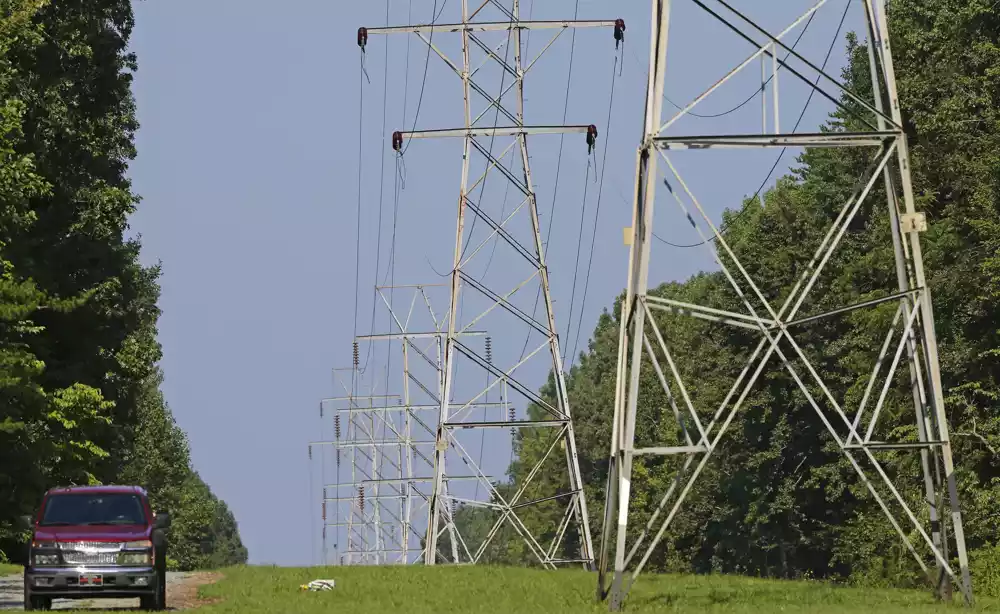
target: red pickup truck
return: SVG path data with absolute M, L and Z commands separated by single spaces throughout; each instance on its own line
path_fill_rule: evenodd
M 141 609 L 162 611 L 166 606 L 166 533 L 171 520 L 166 512 L 153 513 L 145 490 L 136 486 L 92 486 L 57 488 L 47 491 L 32 525 L 32 537 L 24 574 L 24 610 L 50 610 L 54 598 L 78 599 L 100 597 L 140 598 Z

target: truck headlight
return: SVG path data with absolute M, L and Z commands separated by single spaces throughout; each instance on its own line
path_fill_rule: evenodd
M 34 565 L 39 566 L 53 566 L 59 564 L 59 556 L 56 554 L 35 554 L 33 558 L 34 560 Z
M 121 552 L 118 557 L 118 564 L 125 566 L 132 566 L 147 565 L 151 563 L 151 556 L 149 552 Z

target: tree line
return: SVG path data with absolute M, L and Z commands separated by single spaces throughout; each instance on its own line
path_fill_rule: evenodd
M 19 556 L 25 535 L 16 518 L 33 512 L 45 490 L 55 485 L 121 483 L 146 486 L 155 508 L 169 510 L 174 518 L 169 563 L 172 568 L 187 569 L 243 563 L 247 558 L 234 517 L 192 468 L 186 437 L 177 426 L 159 388 L 161 348 L 157 340 L 159 267 L 143 267 L 139 261 L 140 242 L 126 237 L 129 218 L 140 201 L 127 176 L 128 163 L 135 157 L 136 107 L 131 88 L 138 58 L 127 48 L 134 23 L 130 0 L 0 0 L 0 559 Z
M 966 533 L 978 590 L 1000 594 L 1000 455 L 1000 69 L 1000 11 L 987 0 L 892 0 L 889 14 L 894 56 L 919 210 L 925 211 L 930 227 L 921 237 L 935 311 L 947 415 L 951 429 Z M 926 581 L 907 550 L 787 372 L 775 360 L 753 389 L 649 564 L 652 570 L 703 573 L 721 572 L 785 578 L 817 577 L 878 586 L 912 586 Z M 756 198 L 743 201 L 743 209 L 724 214 L 725 239 L 770 300 L 780 305 L 837 214 L 870 164 L 870 153 L 848 149 L 810 149 L 801 154 L 793 170 L 766 193 L 766 208 Z M 600 317 L 589 344 L 570 373 L 567 381 L 595 544 L 599 541 L 614 403 L 621 296 Z M 822 275 L 807 308 L 815 313 L 885 295 L 895 289 L 896 279 L 884 188 L 880 180 Z M 797 328 L 795 338 L 844 407 L 857 407 L 897 305 L 889 303 Z M 748 359 L 760 336 L 682 316 L 655 316 L 701 417 L 706 424 Z M 668 401 L 648 361 L 642 372 L 635 445 L 683 445 Z M 637 456 L 633 472 L 630 542 L 641 531 L 679 466 L 675 460 Z M 684 281 L 661 284 L 649 294 L 737 311 L 745 311 L 721 272 L 704 272 Z M 878 454 L 912 508 L 926 520 L 919 455 L 909 451 Z M 897 383 L 887 397 L 880 423 L 893 426 L 892 440 L 917 440 L 904 356 Z M 871 100 L 872 89 L 866 42 L 850 35 L 843 78 L 848 88 Z M 508 474 L 516 488 L 547 447 L 549 434 L 523 430 Z M 554 504 L 520 509 L 525 522 L 550 539 L 563 510 Z M 490 550 L 491 560 L 525 564 L 532 559 L 518 536 L 506 528 L 506 543 Z M 567 486 L 557 465 L 531 482 L 522 500 L 536 500 Z M 483 511 L 463 508 L 458 520 L 476 544 L 490 524 Z M 822 129 L 833 131 L 859 129 L 849 112 L 834 112 Z M 566 546 L 569 557 L 576 546 L 573 535 Z M 553 399 L 552 379 L 542 393 Z

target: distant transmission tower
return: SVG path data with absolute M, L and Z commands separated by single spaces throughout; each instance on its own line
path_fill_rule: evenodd
M 431 487 L 424 563 L 433 566 L 439 559 L 437 543 L 455 503 L 485 508 L 496 513 L 496 520 L 480 547 L 463 552 L 462 562 L 478 563 L 504 524 L 512 526 L 537 561 L 547 568 L 562 563 L 593 564 L 593 548 L 558 339 L 528 151 L 528 135 L 580 133 L 592 148 L 598 135 L 594 125 L 558 126 L 531 126 L 524 123 L 525 77 L 539 57 L 525 62 L 522 32 L 534 30 L 555 30 L 555 34 L 537 55 L 542 56 L 562 33 L 573 28 L 599 27 L 614 28 L 616 39 L 623 37 L 624 25 L 622 21 L 522 21 L 519 0 L 487 0 L 471 12 L 468 0 L 461 0 L 461 22 L 454 23 L 359 29 L 358 41 L 363 53 L 370 34 L 413 33 L 461 79 L 464 102 L 464 126 L 457 129 L 395 132 L 392 136 L 392 147 L 402 155 L 411 139 L 442 137 L 462 138 L 462 169 L 454 259 L 451 274 L 448 328 L 444 338 L 443 382 L 434 437 L 434 477 Z M 553 434 L 548 450 L 513 494 L 503 494 L 456 435 L 484 429 L 549 429 Z M 515 359 L 507 350 L 520 343 L 504 330 L 505 347 L 492 348 L 489 356 L 474 350 L 463 337 L 479 320 L 496 309 L 513 316 L 512 330 L 542 337 L 539 346 Z M 507 254 L 497 254 L 502 261 L 528 262 L 528 276 L 511 288 L 504 284 L 499 292 L 470 273 L 470 262 L 491 257 L 486 246 L 493 240 Z M 539 474 L 552 452 L 560 447 L 565 455 L 568 489 L 537 501 L 521 500 L 529 484 Z M 555 378 L 555 403 L 550 403 L 522 382 L 517 370 L 546 347 L 551 358 L 548 366 Z M 519 514 L 528 506 L 554 502 L 566 507 L 558 526 L 546 528 L 552 542 L 542 545 L 539 534 L 524 523 Z M 485 501 L 446 493 L 446 458 L 470 469 L 489 498 Z M 490 212 L 479 195 L 473 199 L 475 188 L 484 186 L 487 177 L 496 177 L 521 200 L 511 211 Z M 541 321 L 514 303 L 514 293 L 533 294 L 537 288 L 544 304 L 545 318 Z M 461 37 L 462 60 L 454 62 L 433 39 L 435 33 L 458 33 Z M 500 69 L 505 79 L 497 96 L 486 91 L 481 70 L 488 65 Z M 465 244 L 466 220 L 482 222 L 491 232 L 483 242 Z M 567 560 L 558 554 L 571 524 L 580 543 L 580 555 Z M 461 297 L 489 303 L 466 323 L 460 321 Z M 466 400 L 454 400 L 459 395 L 456 374 L 459 361 L 466 365 L 460 381 L 478 387 Z M 542 419 L 517 418 L 515 405 L 539 407 L 545 415 Z M 489 40 L 491 33 L 502 33 L 513 50 L 513 63 L 498 53 L 505 43 Z M 491 419 L 489 403 L 477 406 L 493 390 L 502 396 Z M 484 170 L 477 176 L 470 172 L 474 157 Z M 478 98 L 487 104 L 481 112 L 474 111 Z M 488 126 L 485 119 L 492 114 L 499 120 Z M 461 292 L 466 285 L 475 292 Z M 520 223 L 523 239 L 517 237 Z M 501 153 L 494 154 L 495 142 Z M 489 21 L 489 12 L 498 20 Z
M 802 15 L 790 15 L 787 29 L 773 34 L 726 0 L 690 0 L 700 11 L 675 14 L 671 0 L 654 0 L 651 56 L 643 139 L 639 152 L 627 291 L 621 314 L 616 397 L 607 494 L 599 564 L 599 594 L 611 594 L 610 609 L 620 609 L 631 586 L 670 527 L 680 507 L 773 355 L 792 379 L 922 569 L 944 592 L 956 580 L 968 604 L 973 597 L 940 371 L 932 305 L 922 257 L 920 233 L 927 229 L 924 215 L 915 209 L 907 140 L 903 128 L 887 25 L 886 0 L 861 0 L 868 36 L 874 98 L 866 101 L 784 42 L 785 35 L 809 20 L 824 20 L 820 0 Z M 676 149 L 868 147 L 875 151 L 870 168 L 854 194 L 843 205 L 814 256 L 780 306 L 772 304 L 773 288 L 760 289 L 673 164 Z M 804 316 L 799 311 L 861 206 L 880 178 L 886 189 L 898 287 L 886 290 L 881 297 Z M 647 295 L 655 193 L 662 171 L 668 196 L 699 234 L 745 311 L 726 310 Z M 812 323 L 882 304 L 898 304 L 896 315 L 868 380 L 867 392 L 855 409 L 836 397 L 796 340 L 795 331 Z M 664 336 L 653 313 L 680 314 L 756 332 L 761 337 L 747 364 L 719 407 L 696 408 L 677 368 L 675 340 Z M 669 28 L 694 28 L 683 15 L 693 14 L 720 24 L 756 49 L 750 56 L 666 122 L 661 118 Z M 676 123 L 736 74 L 759 59 L 771 65 L 775 126 L 760 133 L 695 136 L 677 135 Z M 778 71 L 786 73 L 781 84 L 802 82 L 866 126 L 862 132 L 801 132 L 780 130 L 778 111 Z M 679 472 L 630 548 L 627 542 L 633 458 L 638 455 L 678 455 L 685 458 Z M 682 443 L 635 448 L 642 363 L 652 367 L 683 433 Z M 916 430 L 916 441 L 873 439 L 888 391 L 904 351 L 908 361 Z M 887 450 L 920 453 L 929 530 L 874 453 Z M 950 510 L 952 542 L 943 529 L 943 506 Z M 895 350 L 882 384 L 875 386 L 890 349 Z M 691 61 L 691 56 L 677 55 L 671 66 Z M 948 551 L 952 543 L 959 562 L 956 570 Z M 606 583 L 610 563 L 615 577 L 610 587 Z
M 312 441 L 309 447 L 333 446 L 336 453 L 336 483 L 324 484 L 322 502 L 324 540 L 328 528 L 333 528 L 338 538 L 340 529 L 345 529 L 346 549 L 339 548 L 339 539 L 335 543 L 340 562 L 344 564 L 383 564 L 393 562 L 405 557 L 405 547 L 400 544 L 401 528 L 406 525 L 403 516 L 393 510 L 392 502 L 401 502 L 400 491 L 391 487 L 405 476 L 403 464 L 399 460 L 408 448 L 419 444 L 409 440 L 392 426 L 392 417 L 386 410 L 399 395 L 375 394 L 374 386 L 370 394 L 358 395 L 352 392 L 349 381 L 339 375 L 343 372 L 356 373 L 354 368 L 334 370 L 335 379 L 344 390 L 345 395 L 322 399 L 320 406 L 321 417 L 329 413 L 334 423 L 334 441 Z M 348 476 L 347 482 L 340 478 L 345 472 Z M 335 521 L 330 522 L 331 507 Z
M 443 383 L 442 356 L 447 321 L 435 312 L 428 291 L 442 284 L 376 287 L 377 299 L 388 313 L 391 331 L 357 337 L 359 342 L 400 342 L 402 394 L 351 395 L 349 379 L 337 377 L 345 395 L 323 399 L 321 407 L 331 411 L 334 421 L 335 441 L 312 441 L 311 446 L 330 445 L 336 449 L 338 461 L 337 482 L 324 485 L 323 511 L 325 526 L 347 534 L 347 547 L 342 557 L 345 564 L 413 563 L 422 558 L 420 543 L 423 534 L 415 529 L 414 516 L 425 518 L 429 495 L 425 488 L 433 482 L 433 451 L 437 412 Z M 449 508 L 445 513 L 453 561 L 459 562 L 459 538 Z M 478 476 L 446 476 L 443 481 L 446 494 L 450 482 L 476 480 Z M 345 457 L 349 475 L 342 479 L 339 470 L 341 457 Z M 338 514 L 334 522 L 329 522 L 329 503 Z M 404 298 L 402 309 L 393 305 L 394 296 Z M 388 388 L 395 374 L 387 373 L 384 385 Z M 470 331 L 464 337 L 485 336 L 484 332 Z
M 424 517 L 429 496 L 422 488 L 433 481 L 434 418 L 443 380 L 441 368 L 445 321 L 434 312 L 427 290 L 435 284 L 411 286 L 381 286 L 376 288 L 377 301 L 385 307 L 393 330 L 387 333 L 358 336 L 358 342 L 400 342 L 401 356 L 402 394 L 374 394 L 378 382 L 373 382 L 372 395 L 352 395 L 350 380 L 337 375 L 348 370 L 357 378 L 354 368 L 333 372 L 345 395 L 322 399 L 320 413 L 330 412 L 334 421 L 335 441 L 313 441 L 310 446 L 331 445 L 337 450 L 337 481 L 323 486 L 323 525 L 347 535 L 347 546 L 341 557 L 344 564 L 414 563 L 422 552 L 418 542 L 424 535 L 414 529 L 414 515 Z M 449 509 L 448 526 L 454 557 L 457 563 L 458 543 Z M 393 295 L 407 295 L 405 310 L 393 308 Z M 444 476 L 444 489 L 452 481 L 479 479 L 474 476 Z M 387 373 L 383 386 L 390 387 L 392 374 Z M 340 472 L 341 458 L 345 458 L 345 476 Z M 330 508 L 336 512 L 334 522 L 329 522 Z M 484 335 L 473 331 L 467 336 Z

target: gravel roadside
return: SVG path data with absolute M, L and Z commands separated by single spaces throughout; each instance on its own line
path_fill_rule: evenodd
M 178 572 L 167 572 L 167 588 L 168 610 L 186 609 L 195 606 L 197 601 L 197 586 L 214 580 L 215 576 L 211 574 Z M 109 599 L 57 600 L 53 604 L 53 610 L 138 610 L 139 599 Z M 23 576 L 19 574 L 0 578 L 0 610 L 23 610 Z

